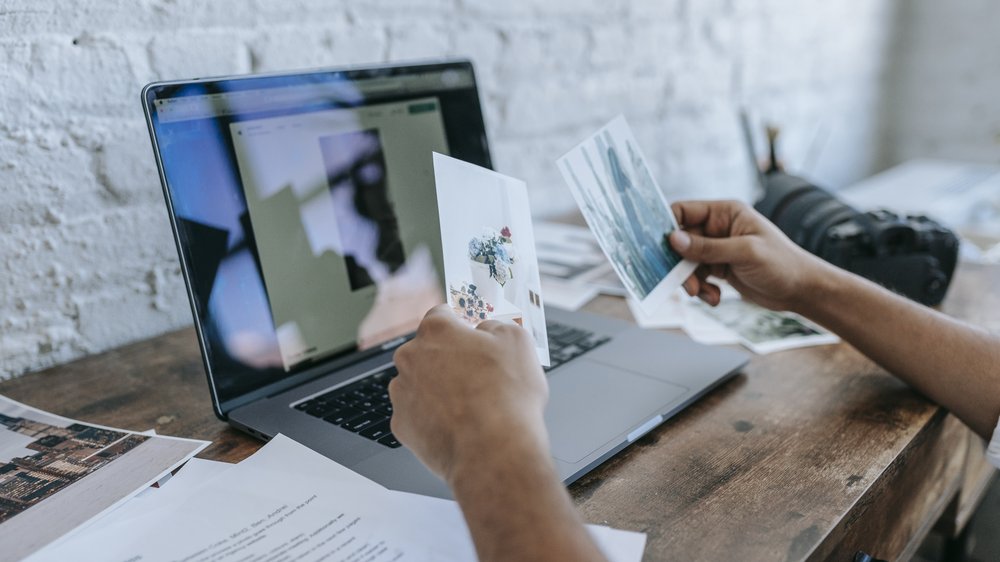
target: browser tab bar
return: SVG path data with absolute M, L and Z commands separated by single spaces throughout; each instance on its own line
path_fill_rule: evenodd
M 171 122 L 286 109 L 298 106 L 326 103 L 333 105 L 357 105 L 364 101 L 392 95 L 418 95 L 426 92 L 474 87 L 474 80 L 471 72 L 447 70 L 402 76 L 388 76 L 357 80 L 332 81 L 279 88 L 234 91 L 221 93 L 167 98 L 154 100 L 154 109 L 160 122 Z

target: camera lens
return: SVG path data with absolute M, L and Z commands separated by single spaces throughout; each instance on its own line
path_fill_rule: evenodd
M 767 176 L 768 184 L 764 197 L 755 207 L 782 230 L 793 241 L 808 251 L 822 257 L 827 234 L 832 227 L 850 220 L 861 214 L 826 191 L 798 178 L 780 173 L 774 173 Z

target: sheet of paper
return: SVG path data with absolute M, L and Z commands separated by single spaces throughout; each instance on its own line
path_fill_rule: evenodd
M 393 514 L 397 524 L 408 532 L 408 540 L 416 540 L 420 537 L 435 537 L 440 548 L 433 550 L 434 560 L 449 561 L 467 561 L 476 559 L 474 545 L 458 504 L 453 501 L 401 492 L 392 492 L 397 496 L 398 508 Z M 625 531 L 599 525 L 587 525 L 588 531 L 610 562 L 636 562 L 641 560 L 647 536 L 643 533 Z
M 709 278 L 722 292 L 719 306 L 711 307 L 699 299 L 687 296 L 681 288 L 675 291 L 654 310 L 647 311 L 630 298 L 627 302 L 636 324 L 643 328 L 654 329 L 681 328 L 692 340 L 705 345 L 727 345 L 740 344 L 758 354 L 765 354 L 789 349 L 834 343 L 840 341 L 837 336 L 794 313 L 770 311 L 744 300 L 734 288 L 722 280 Z
M 683 260 L 669 246 L 664 237 L 679 227 L 669 205 L 652 175 L 644 157 L 624 117 L 620 115 L 558 160 L 558 168 L 579 206 L 587 222 L 628 292 L 644 310 L 652 311 L 693 272 L 696 264 Z
M 585 284 L 581 285 L 559 282 L 559 281 L 547 279 L 543 277 L 541 281 L 542 291 L 545 296 L 545 302 L 546 306 L 555 306 L 567 310 L 578 310 L 596 297 L 599 293 L 598 289 L 592 286 Z
M 379 521 L 379 514 L 387 508 L 379 498 L 387 493 L 385 489 L 280 434 L 247 460 L 227 470 L 178 502 L 171 502 L 162 509 L 152 509 L 142 515 L 100 526 L 38 554 L 32 561 L 73 559 L 77 552 L 101 552 L 103 559 L 111 561 L 140 560 L 239 560 L 267 555 L 294 560 L 317 560 L 329 554 L 328 561 L 366 559 L 375 561 L 427 559 L 417 546 L 399 544 Z
M 154 509 L 163 509 L 183 500 L 195 493 L 214 478 L 231 468 L 233 464 L 202 459 L 192 458 L 183 465 L 178 472 L 158 487 L 149 487 L 114 509 L 93 519 L 52 543 L 48 548 L 53 548 L 90 530 L 144 516 Z
M 663 329 L 682 328 L 685 324 L 687 309 L 685 301 L 675 293 L 671 295 L 653 310 L 648 311 L 632 298 L 627 298 L 626 301 L 636 323 L 639 327 L 649 329 Z
M 763 354 L 804 347 L 836 343 L 840 341 L 836 335 L 794 313 L 772 311 L 743 300 L 723 299 L 718 306 L 714 307 L 699 303 L 701 312 L 720 323 L 737 335 L 743 345 L 758 354 Z
M 434 152 L 434 167 L 444 260 L 447 300 L 458 316 L 474 325 L 484 320 L 490 319 L 519 324 L 532 336 L 540 362 L 546 366 L 550 365 L 539 268 L 525 182 Z
M 31 562 L 74 560 L 80 552 L 101 552 L 101 558 L 108 561 L 142 560 L 146 562 L 162 560 L 216 561 L 280 559 L 291 560 L 450 561 L 474 559 L 474 548 L 457 503 L 388 490 L 280 434 L 245 461 L 208 477 L 200 487 L 183 480 L 174 498 L 161 502 L 152 494 L 144 512 L 98 525 L 33 557 Z M 622 562 L 640 560 L 645 538 L 643 534 L 599 528 L 591 529 L 604 551 Z
M 626 296 L 627 292 L 590 229 L 582 226 L 543 221 L 534 222 L 537 251 L 543 291 L 547 304 L 575 311 L 599 294 Z
M 113 509 L 158 481 L 206 447 L 208 442 L 144 434 L 79 421 L 55 415 L 0 396 L 0 539 L 0 561 L 19 560 L 96 517 Z
M 533 222 L 539 265 L 543 281 L 549 279 L 571 284 L 584 283 L 607 270 L 609 265 L 597 241 L 587 227 L 543 221 Z

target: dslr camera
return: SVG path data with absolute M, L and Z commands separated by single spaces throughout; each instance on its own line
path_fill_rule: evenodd
M 864 277 L 925 305 L 937 305 L 944 299 L 957 262 L 959 240 L 952 231 L 925 216 L 899 215 L 887 210 L 861 212 L 839 200 L 829 192 L 801 178 L 784 173 L 775 164 L 772 151 L 771 167 L 759 176 L 764 195 L 755 205 L 756 209 L 773 222 L 791 239 L 806 250 L 835 265 Z

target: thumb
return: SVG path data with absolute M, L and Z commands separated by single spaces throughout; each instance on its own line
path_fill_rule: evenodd
M 724 264 L 739 261 L 746 249 L 747 241 L 742 237 L 720 238 L 709 238 L 680 230 L 676 230 L 670 234 L 670 245 L 684 258 L 694 262 L 710 264 Z

